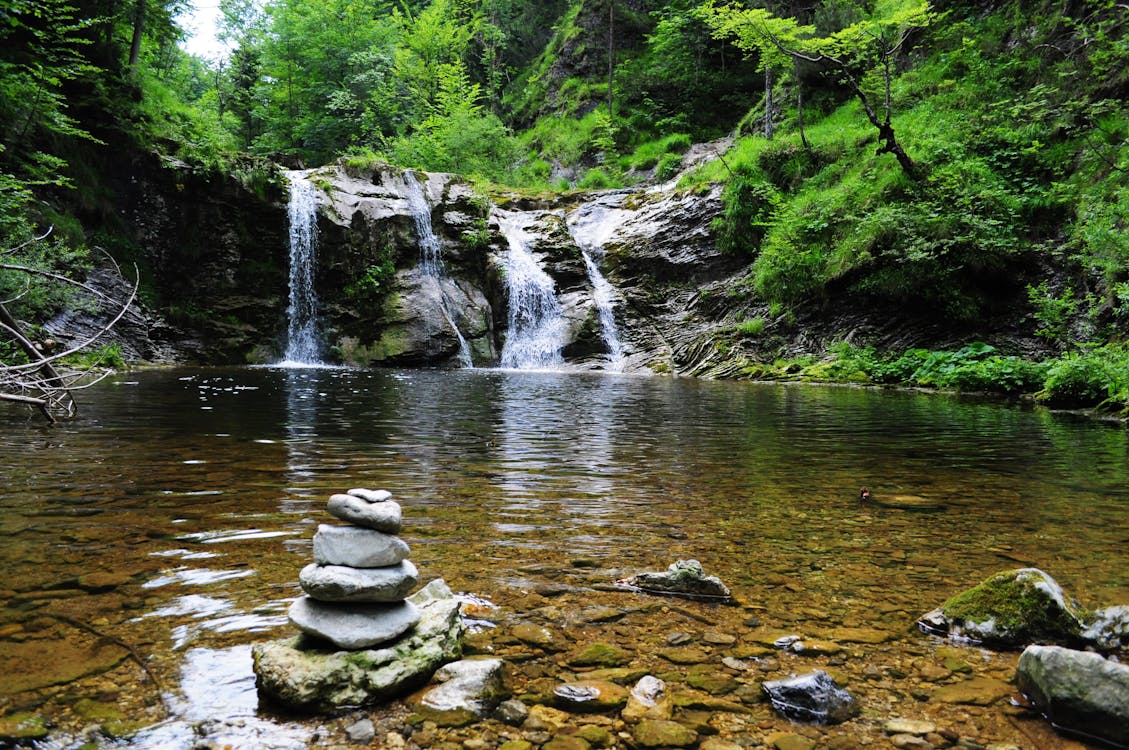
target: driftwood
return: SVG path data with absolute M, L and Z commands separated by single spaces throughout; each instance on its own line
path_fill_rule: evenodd
M 101 292 L 81 282 L 57 273 L 17 263 L 0 262 L 0 269 L 25 274 L 28 278 L 27 291 L 33 276 L 73 287 L 92 295 L 103 303 L 111 303 L 118 308 L 116 314 L 92 336 L 64 351 L 48 355 L 43 352 L 24 334 L 22 324 L 7 310 L 7 305 L 19 299 L 22 294 L 7 300 L 0 300 L 0 331 L 23 351 L 29 361 L 22 364 L 0 363 L 0 400 L 27 404 L 36 407 L 50 423 L 76 416 L 77 406 L 73 392 L 90 386 L 107 376 L 108 372 L 96 373 L 93 367 L 81 368 L 66 367 L 62 360 L 91 346 L 118 323 L 136 298 L 140 277 L 135 266 L 134 277 L 128 298 L 124 301 L 111 299 Z M 49 228 L 46 233 L 20 245 L 0 253 L 0 258 L 9 257 L 31 244 L 44 240 L 51 233 Z M 120 267 L 108 254 L 103 253 L 120 277 L 125 279 Z

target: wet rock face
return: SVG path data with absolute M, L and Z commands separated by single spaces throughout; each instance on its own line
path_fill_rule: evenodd
M 420 272 L 419 229 L 414 222 L 404 174 L 389 167 L 358 175 L 336 166 L 316 170 L 310 178 L 321 186 L 319 228 L 321 244 L 317 282 L 321 295 L 331 342 L 342 358 L 355 364 L 410 365 L 457 364 L 460 344 L 454 328 L 465 338 L 476 366 L 496 365 L 507 334 L 508 295 L 503 260 L 509 245 L 499 225 L 499 214 L 520 214 L 539 264 L 552 279 L 564 319 L 563 356 L 572 365 L 606 367 L 609 351 L 600 331 L 595 290 L 581 246 L 588 247 L 613 285 L 615 323 L 631 354 L 626 369 L 645 369 L 670 360 L 671 342 L 697 338 L 716 327 L 693 303 L 700 284 L 726 285 L 746 262 L 717 250 L 709 226 L 722 207 L 717 189 L 705 195 L 632 194 L 628 191 L 563 196 L 533 205 L 514 199 L 484 215 L 485 202 L 455 175 L 418 173 L 442 259 L 443 274 L 438 278 Z M 343 294 L 379 260 L 393 267 L 375 297 L 362 301 Z M 581 236 L 577 234 L 576 217 L 581 216 Z
M 775 710 L 791 720 L 824 724 L 839 724 L 852 718 L 860 712 L 857 701 L 845 690 L 838 686 L 833 678 L 821 669 L 811 673 L 787 679 L 763 682 L 763 690 L 768 696 Z
M 1034 642 L 1076 644 L 1082 641 L 1087 618 L 1086 613 L 1067 596 L 1059 584 L 1045 572 L 1034 568 L 1024 568 L 996 574 L 975 587 L 952 598 L 919 620 L 920 627 L 928 632 L 947 635 L 1005 649 L 1017 649 Z
M 1046 715 L 1049 720 L 1061 729 L 1122 746 L 1129 746 L 1129 666 L 1112 661 L 1092 652 L 1076 651 L 1056 646 L 1028 646 L 1020 657 L 1016 673 L 1016 684 Z
M 147 360 L 205 363 L 246 363 L 248 354 L 261 344 L 275 349 L 285 328 L 288 265 L 287 224 L 284 191 L 280 182 L 266 182 L 258 192 L 230 177 L 205 173 L 150 153 L 116 154 L 116 162 L 104 170 L 120 214 L 112 232 L 126 228 L 143 261 L 146 277 L 160 301 L 159 310 L 140 310 L 124 318 L 119 331 L 103 341 L 118 341 L 127 357 L 139 357 Z M 61 330 L 74 330 L 74 320 L 59 323 Z M 117 289 L 109 291 L 116 297 L 121 296 Z M 93 286 L 102 286 L 97 276 Z

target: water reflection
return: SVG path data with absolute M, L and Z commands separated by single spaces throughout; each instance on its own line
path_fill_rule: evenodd
M 0 640 L 53 637 L 41 625 L 57 615 L 92 623 L 125 642 L 140 644 L 172 683 L 184 665 L 187 696 L 197 659 L 244 691 L 251 669 L 234 646 L 281 635 L 298 570 L 309 561 L 311 537 L 328 495 L 356 485 L 391 489 L 404 506 L 405 534 L 424 579 L 442 576 L 455 588 L 504 604 L 532 584 L 551 582 L 585 587 L 639 570 L 661 568 L 680 557 L 694 557 L 783 626 L 898 625 L 991 572 L 1023 564 L 1043 566 L 1088 605 L 1124 603 L 1129 577 L 1129 442 L 1123 428 L 1022 407 L 876 391 L 535 372 L 303 370 L 251 369 L 143 372 L 87 392 L 83 419 L 53 428 L 13 423 L 1 434 L 0 569 L 13 592 L 0 614 Z M 862 484 L 879 499 L 908 494 L 933 501 L 938 513 L 856 502 Z

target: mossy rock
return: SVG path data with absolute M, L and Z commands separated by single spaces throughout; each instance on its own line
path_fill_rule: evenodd
M 631 655 L 622 649 L 611 644 L 600 642 L 595 642 L 572 653 L 568 659 L 568 665 L 582 667 L 619 667 L 631 661 Z
M 10 742 L 18 744 L 46 738 L 48 734 L 47 722 L 41 715 L 25 712 L 16 712 L 0 718 L 0 742 Z
M 927 631 L 1003 649 L 1017 649 L 1032 643 L 1052 643 L 1067 645 L 1080 643 L 1088 615 L 1079 605 L 1066 596 L 1060 585 L 1048 574 L 1036 568 L 1022 568 L 996 574 L 974 587 L 948 600 L 938 609 L 924 615 L 918 624 Z

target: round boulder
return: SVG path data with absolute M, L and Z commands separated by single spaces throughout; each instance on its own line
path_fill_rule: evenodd
M 1120 746 L 1129 746 L 1129 666 L 1109 660 L 1096 653 L 1072 650 L 1056 646 L 1032 646 L 1026 648 L 1020 658 L 1016 673 L 1016 684 L 1046 715 L 1057 728 L 1102 740 Z

